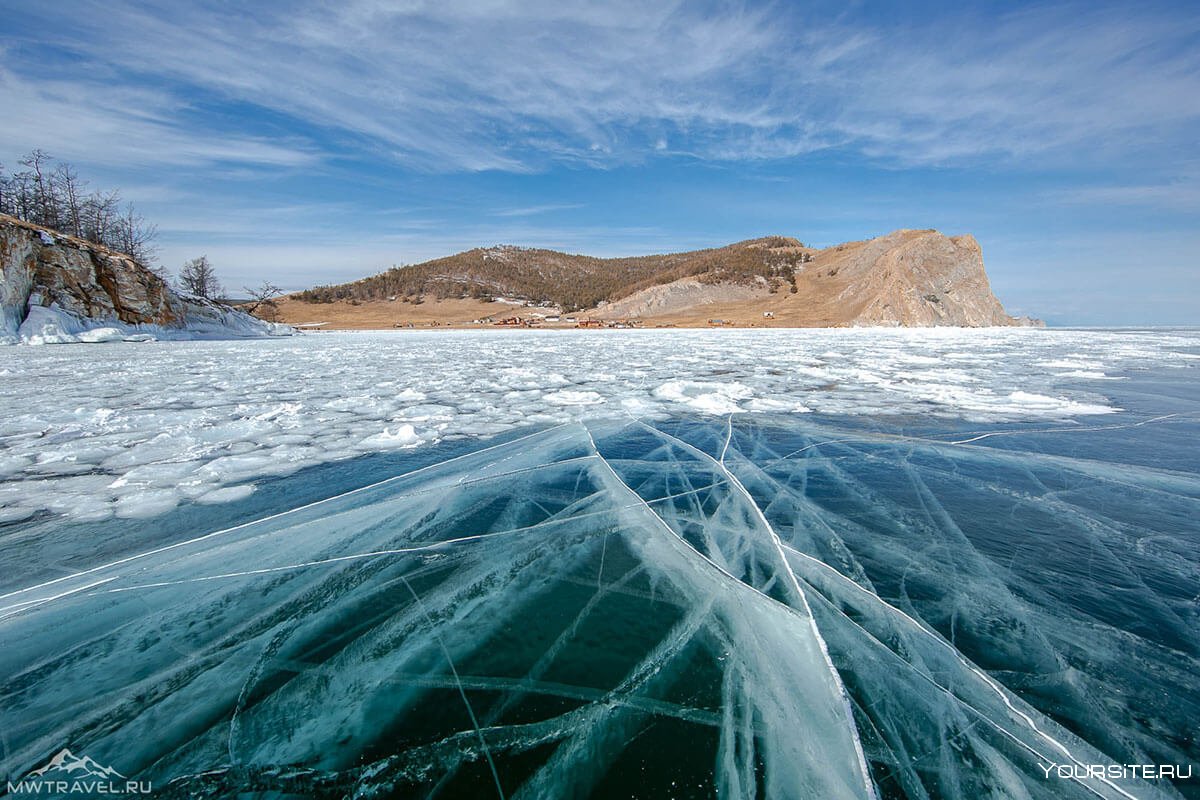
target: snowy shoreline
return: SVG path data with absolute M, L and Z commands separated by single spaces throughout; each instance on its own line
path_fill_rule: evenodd
M 262 321 L 231 307 L 194 297 L 185 297 L 180 300 L 188 321 L 184 325 L 172 327 L 147 323 L 131 324 L 112 319 L 95 319 L 81 317 L 52 305 L 47 307 L 35 303 L 31 304 L 24 319 L 11 333 L 0 332 L 0 345 L 94 344 L 120 342 L 182 341 L 245 339 L 292 335 L 296 332 L 290 326 Z

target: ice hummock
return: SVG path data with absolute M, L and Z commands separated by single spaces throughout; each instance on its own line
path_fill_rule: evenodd
M 0 602 L 0 719 L 9 773 L 22 774 L 65 745 L 154 784 L 162 796 L 285 795 L 575 797 L 1176 797 L 1173 786 L 1130 779 L 1047 778 L 1041 764 L 1193 763 L 1196 743 L 1178 735 L 1200 716 L 1196 641 L 1197 554 L 1187 543 L 1200 495 L 1195 475 L 1088 457 L 1116 434 L 1082 432 L 1077 457 L 1065 456 L 1050 433 L 961 445 L 962 435 L 828 427 L 807 417 L 728 416 L 574 422 L 440 463 L 319 503 L 161 547 L 113 556 L 53 580 L 24 587 L 12 562 Z

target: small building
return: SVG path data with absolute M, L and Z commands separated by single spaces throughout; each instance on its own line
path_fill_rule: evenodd
M 765 318 L 774 318 L 775 316 L 774 312 L 772 311 L 764 311 L 761 315 Z

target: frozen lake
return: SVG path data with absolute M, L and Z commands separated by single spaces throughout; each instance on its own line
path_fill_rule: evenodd
M 1200 331 L 978 330 L 479 332 L 315 335 L 280 341 L 0 348 L 0 492 L 0 742 L 4 777 L 17 780 L 65 746 L 155 785 L 155 796 L 706 797 L 1196 797 L 1200 770 L 1200 470 Z M 1089 766 L 1191 765 L 1192 780 L 1145 780 L 1125 769 L 1098 775 Z

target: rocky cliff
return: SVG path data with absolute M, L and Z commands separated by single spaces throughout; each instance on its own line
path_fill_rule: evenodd
M 0 341 L 58 342 L 97 341 L 131 336 L 177 338 L 269 335 L 288 332 L 286 327 L 265 323 L 222 304 L 176 294 L 162 278 L 127 256 L 92 243 L 0 214 Z
M 765 279 L 737 284 L 707 283 L 689 279 L 644 289 L 597 310 L 597 315 L 606 318 L 636 316 L 660 323 L 687 325 L 721 323 L 806 327 L 947 326 L 970 327 L 1037 325 L 1038 321 L 1009 317 L 990 288 L 978 242 L 971 236 L 948 237 L 934 230 L 900 230 L 874 239 L 842 244 L 818 250 L 795 245 L 773 247 L 780 259 L 793 251 L 803 254 L 788 287 Z
M 976 327 L 1030 324 L 1034 322 L 1010 317 L 992 292 L 984 267 L 981 247 L 972 235 L 948 237 L 935 230 L 899 230 L 876 239 L 840 245 L 821 251 L 797 278 L 797 300 L 807 306 L 809 315 L 822 316 L 842 324 L 865 326 L 953 326 Z

